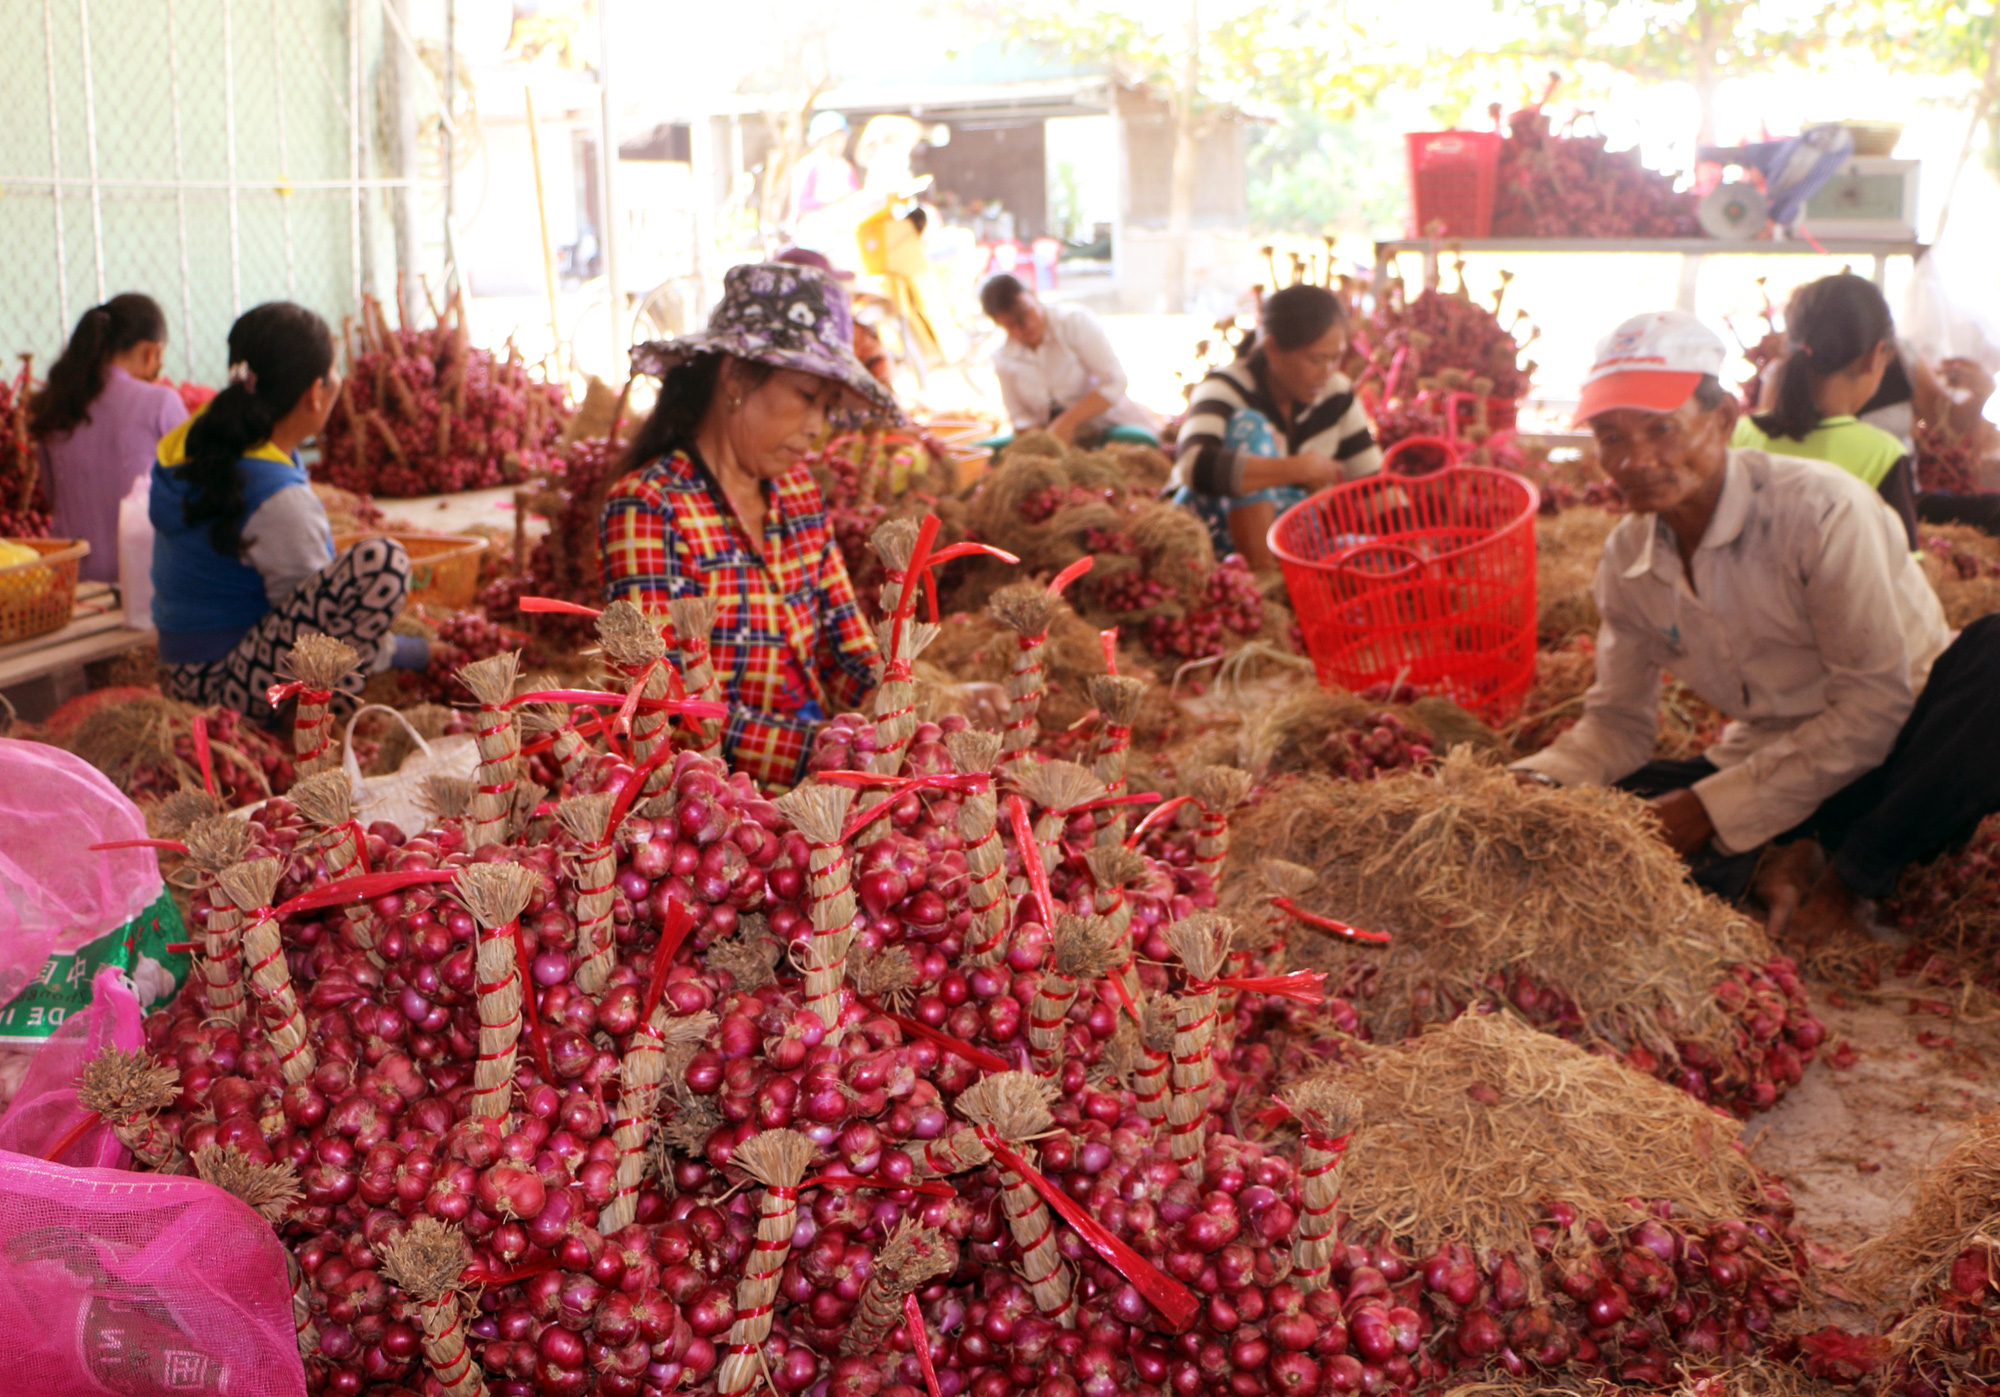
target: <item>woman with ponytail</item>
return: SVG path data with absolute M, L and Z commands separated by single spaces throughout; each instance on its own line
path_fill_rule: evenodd
M 1731 445 L 1829 462 L 1875 488 L 1902 521 L 1911 549 L 1917 546 L 1914 476 L 1910 454 L 1896 436 L 1859 420 L 1898 361 L 1892 318 L 1881 291 L 1864 278 L 1844 273 L 1798 287 L 1787 304 L 1786 357 L 1765 376 L 1758 414 L 1738 420 Z
M 167 335 L 165 318 L 157 303 L 141 293 L 123 293 L 84 313 L 44 383 L 29 399 L 29 427 L 37 441 L 54 508 L 54 532 L 58 537 L 87 539 L 91 549 L 78 567 L 81 578 L 115 583 L 118 571 L 117 519 L 120 502 L 151 466 L 159 439 L 188 418 L 180 396 L 169 386 L 158 383 Z
M 429 657 L 421 639 L 389 634 L 408 592 L 410 565 L 403 547 L 389 538 L 369 538 L 335 558 L 329 521 L 296 455 L 300 444 L 319 433 L 338 393 L 331 336 L 321 316 L 290 302 L 257 305 L 236 321 L 229 334 L 229 383 L 199 415 L 161 441 L 152 476 L 150 516 L 156 532 L 152 577 L 164 692 L 191 704 L 221 704 L 263 721 L 274 719 L 264 694 L 284 679 L 284 661 L 298 635 L 311 630 L 346 642 L 359 651 L 370 674 L 392 666 L 421 669 Z M 366 678 L 356 673 L 345 681 L 356 694 Z

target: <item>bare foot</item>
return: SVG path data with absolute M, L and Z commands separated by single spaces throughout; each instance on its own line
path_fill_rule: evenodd
M 1768 850 L 1760 862 L 1750 888 L 1750 895 L 1766 909 L 1767 933 L 1774 939 L 1781 937 L 1825 868 L 1825 855 L 1816 840 L 1804 839 Z
M 1790 920 L 1788 939 L 1801 950 L 1809 951 L 1817 947 L 1848 941 L 1867 940 L 1867 932 L 1856 915 L 1857 901 L 1833 868 L 1827 867 Z

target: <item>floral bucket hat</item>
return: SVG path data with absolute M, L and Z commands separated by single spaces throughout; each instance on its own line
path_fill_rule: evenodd
M 810 373 L 836 382 L 867 406 L 868 414 L 900 422 L 903 416 L 891 391 L 871 374 L 852 351 L 853 324 L 846 294 L 829 275 L 815 267 L 790 263 L 763 263 L 736 266 L 725 274 L 723 295 L 704 332 L 640 345 L 631 352 L 634 372 L 658 377 L 699 354 L 718 351 L 763 364 Z

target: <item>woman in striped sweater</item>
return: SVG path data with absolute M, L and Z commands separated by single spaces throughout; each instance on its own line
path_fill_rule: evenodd
M 1350 381 L 1337 370 L 1348 343 L 1347 313 L 1343 301 L 1324 288 L 1300 283 L 1265 298 L 1257 331 L 1235 361 L 1209 374 L 1195 389 L 1179 432 L 1174 499 L 1208 522 L 1218 555 L 1239 552 L 1258 572 L 1276 567 L 1265 537 L 1277 515 L 1317 489 L 1378 472 L 1382 457 Z

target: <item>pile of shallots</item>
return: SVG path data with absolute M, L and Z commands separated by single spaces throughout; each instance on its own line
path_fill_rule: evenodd
M 1400 1392 L 1499 1371 L 1662 1379 L 1764 1344 L 1788 1247 L 1772 1203 L 1744 1192 L 1739 1217 L 1680 1225 L 1673 1198 L 1650 1198 L 1644 1217 L 1549 1212 L 1533 1254 L 1416 1251 L 1393 1230 L 1351 1228 L 1340 1188 L 1343 1155 L 1368 1148 L 1353 1086 L 1377 1068 L 1354 1011 L 1284 959 L 1301 937 L 1386 940 L 1272 897 L 1235 919 L 1213 911 L 1246 774 L 1210 766 L 1172 800 L 1126 789 L 1130 679 L 1104 685 L 1098 724 L 1071 762 L 1035 756 L 1048 606 L 1013 599 L 1019 646 L 999 732 L 919 718 L 911 667 L 937 630 L 915 616 L 936 525 L 890 524 L 880 533 L 883 675 L 872 710 L 828 727 L 802 786 L 772 799 L 725 765 L 708 604 L 696 598 L 658 619 L 618 602 L 595 617 L 608 690 L 523 689 L 511 653 L 465 666 L 481 758 L 475 777 L 428 782 L 429 829 L 358 824 L 325 727 L 325 680 L 299 692 L 300 783 L 241 821 L 191 793 L 172 802 L 182 877 L 193 883 L 198 967 L 180 998 L 147 1022 L 147 1054 L 94 1063 L 85 1099 L 147 1169 L 195 1171 L 256 1201 L 292 1254 L 300 1347 L 313 1393 L 798 1394 L 831 1397 Z
M 347 327 L 347 375 L 321 436 L 316 477 L 348 490 L 372 496 L 399 497 L 493 487 L 549 468 L 567 411 L 561 388 L 531 376 L 517 354 L 502 359 L 469 343 L 462 299 L 444 315 L 433 305 L 433 325 L 419 330 L 401 305 L 396 327 L 389 326 L 379 302 L 367 299 L 359 328 Z

